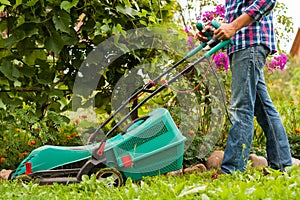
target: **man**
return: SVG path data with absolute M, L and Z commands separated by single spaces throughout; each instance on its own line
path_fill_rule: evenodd
M 290 149 L 286 133 L 278 113 L 271 100 L 266 87 L 263 74 L 263 68 L 265 65 L 267 55 L 272 54 L 276 52 L 275 39 L 275 34 L 273 24 L 273 15 L 272 11 L 276 4 L 276 0 L 226 0 L 225 7 L 226 11 L 225 16 L 225 21 L 214 33 L 219 40 L 224 40 L 232 38 L 233 44 L 228 47 L 227 51 L 230 61 L 230 67 L 232 72 L 231 93 L 231 108 L 230 106 L 232 126 L 229 132 L 228 138 L 221 167 L 217 174 L 230 174 L 235 171 L 244 171 L 247 163 L 252 143 L 254 120 L 254 115 L 265 133 L 267 141 L 266 147 L 269 166 L 274 169 L 284 171 L 285 167 L 292 165 Z

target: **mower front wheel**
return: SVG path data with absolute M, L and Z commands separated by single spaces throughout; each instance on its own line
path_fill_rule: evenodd
M 124 181 L 123 177 L 120 171 L 119 171 L 115 168 L 102 168 L 104 169 L 100 169 L 96 174 L 97 179 L 101 181 L 105 181 L 105 185 L 108 187 L 115 186 L 115 187 L 119 187 L 123 185 Z

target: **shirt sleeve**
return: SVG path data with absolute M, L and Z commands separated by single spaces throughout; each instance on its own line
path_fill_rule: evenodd
M 260 20 L 263 16 L 267 15 L 272 11 L 276 4 L 276 0 L 255 0 L 249 7 L 244 10 L 244 12 L 251 16 L 255 21 L 256 21 Z

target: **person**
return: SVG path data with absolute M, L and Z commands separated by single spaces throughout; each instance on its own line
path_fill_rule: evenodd
M 227 49 L 227 53 L 229 57 L 230 67 L 232 73 L 231 88 L 231 101 L 230 110 L 232 125 L 229 132 L 228 137 L 220 170 L 216 174 L 230 174 L 235 171 L 244 171 L 248 160 L 252 144 L 254 121 L 254 115 L 258 123 L 262 128 L 266 137 L 266 146 L 267 158 L 269 166 L 274 169 L 284 171 L 285 167 L 292 165 L 292 159 L 288 139 L 279 114 L 274 106 L 268 93 L 263 74 L 263 68 L 265 65 L 267 56 L 276 52 L 275 34 L 273 20 L 273 10 L 276 4 L 276 0 L 255 0 L 251 1 L 239 0 L 226 0 L 225 5 L 225 14 L 224 21 L 218 29 L 214 30 L 215 36 L 220 40 L 225 40 L 230 38 L 234 41 Z M 200 34 L 200 40 L 208 39 Z M 207 31 L 208 27 L 205 27 L 203 31 Z

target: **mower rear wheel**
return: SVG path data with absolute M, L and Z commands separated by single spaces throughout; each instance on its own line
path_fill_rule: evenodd
M 101 168 L 96 174 L 97 179 L 101 181 L 105 181 L 108 183 L 105 183 L 107 187 L 111 187 L 113 186 L 118 187 L 122 186 L 124 182 L 122 174 L 115 168 Z

